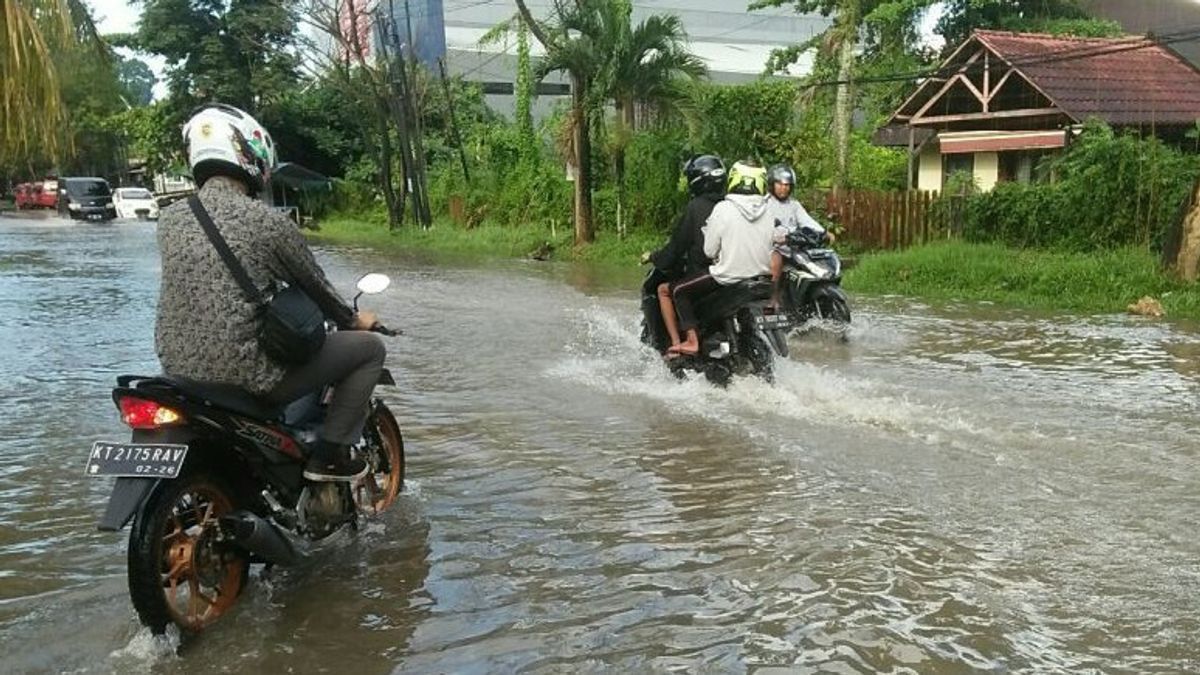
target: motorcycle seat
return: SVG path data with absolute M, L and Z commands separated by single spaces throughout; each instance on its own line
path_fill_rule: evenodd
M 199 381 L 178 377 L 165 378 L 187 396 L 200 399 L 213 406 L 261 420 L 273 420 L 279 418 L 283 407 L 268 402 L 237 386 L 225 384 Z

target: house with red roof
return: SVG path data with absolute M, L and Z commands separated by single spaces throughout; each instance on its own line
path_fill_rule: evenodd
M 971 172 L 982 189 L 989 190 L 999 182 L 1036 180 L 1035 167 L 1044 156 L 1060 152 L 1086 121 L 1096 118 L 1118 129 L 1132 129 L 1170 139 L 1179 139 L 1200 120 L 1200 70 L 1160 41 L 1146 37 L 1106 38 L 1074 38 L 978 30 L 942 62 L 935 75 L 923 81 L 875 136 L 877 144 L 907 147 L 911 154 L 910 186 L 922 190 L 939 190 L 954 172 Z

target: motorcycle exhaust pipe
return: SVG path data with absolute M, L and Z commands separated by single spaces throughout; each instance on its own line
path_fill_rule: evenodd
M 232 533 L 237 544 L 268 562 L 281 565 L 290 565 L 305 557 L 306 552 L 300 549 L 294 539 L 271 523 L 252 513 L 244 510 L 235 512 L 221 519 L 228 532 Z

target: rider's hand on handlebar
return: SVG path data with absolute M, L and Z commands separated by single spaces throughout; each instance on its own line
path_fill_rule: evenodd
M 651 260 L 651 253 L 648 251 L 642 253 L 639 263 L 642 265 L 650 264 Z
M 353 327 L 356 330 L 360 330 L 364 331 L 371 330 L 374 325 L 378 323 L 378 317 L 374 312 L 366 311 L 359 311 L 355 316 L 355 321 Z

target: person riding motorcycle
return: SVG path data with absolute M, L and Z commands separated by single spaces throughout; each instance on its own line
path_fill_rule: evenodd
M 672 344 L 667 355 L 693 355 L 699 352 L 699 339 L 694 304 L 697 298 L 727 285 L 769 273 L 773 245 L 774 221 L 769 218 L 765 194 L 767 173 L 763 168 L 747 159 L 734 164 L 729 171 L 728 193 L 725 199 L 714 207 L 702 232 L 704 240 L 704 253 L 716 262 L 708 268 L 671 285 L 670 294 L 663 298 L 661 309 Z M 686 340 L 680 341 L 681 331 L 686 334 Z
M 679 279 L 707 268 L 711 262 L 704 253 L 701 231 L 714 207 L 724 196 L 726 170 L 720 158 L 710 154 L 693 156 L 682 168 L 691 198 L 677 223 L 670 239 L 664 247 L 648 255 L 647 260 L 664 273 L 669 280 Z
M 825 240 L 832 244 L 835 237 L 817 222 L 793 196 L 796 182 L 796 173 L 788 164 L 776 164 L 769 169 L 767 175 L 769 217 L 775 224 L 774 243 L 783 244 L 791 232 L 802 228 L 811 230 L 816 238 Z M 774 287 L 778 289 L 778 280 L 782 273 L 783 257 L 776 250 L 771 257 L 771 275 Z M 778 307 L 777 289 L 772 303 Z
M 182 129 L 199 200 L 258 289 L 276 289 L 281 284 L 300 287 L 341 330 L 328 336 L 321 349 L 309 362 L 290 368 L 271 359 L 257 341 L 259 308 L 245 297 L 186 200 L 163 209 L 157 229 L 162 275 L 155 334 L 157 355 L 167 376 L 237 386 L 279 407 L 336 383 L 320 435 L 305 466 L 304 477 L 314 481 L 353 480 L 367 471 L 364 461 L 349 459 L 349 446 L 357 440 L 368 411 L 368 403 L 384 363 L 386 349 L 378 336 L 367 331 L 377 323 L 374 313 L 363 311 L 356 314 L 329 282 L 296 225 L 258 199 L 277 160 L 271 136 L 253 117 L 231 105 L 209 104 L 197 110 Z

